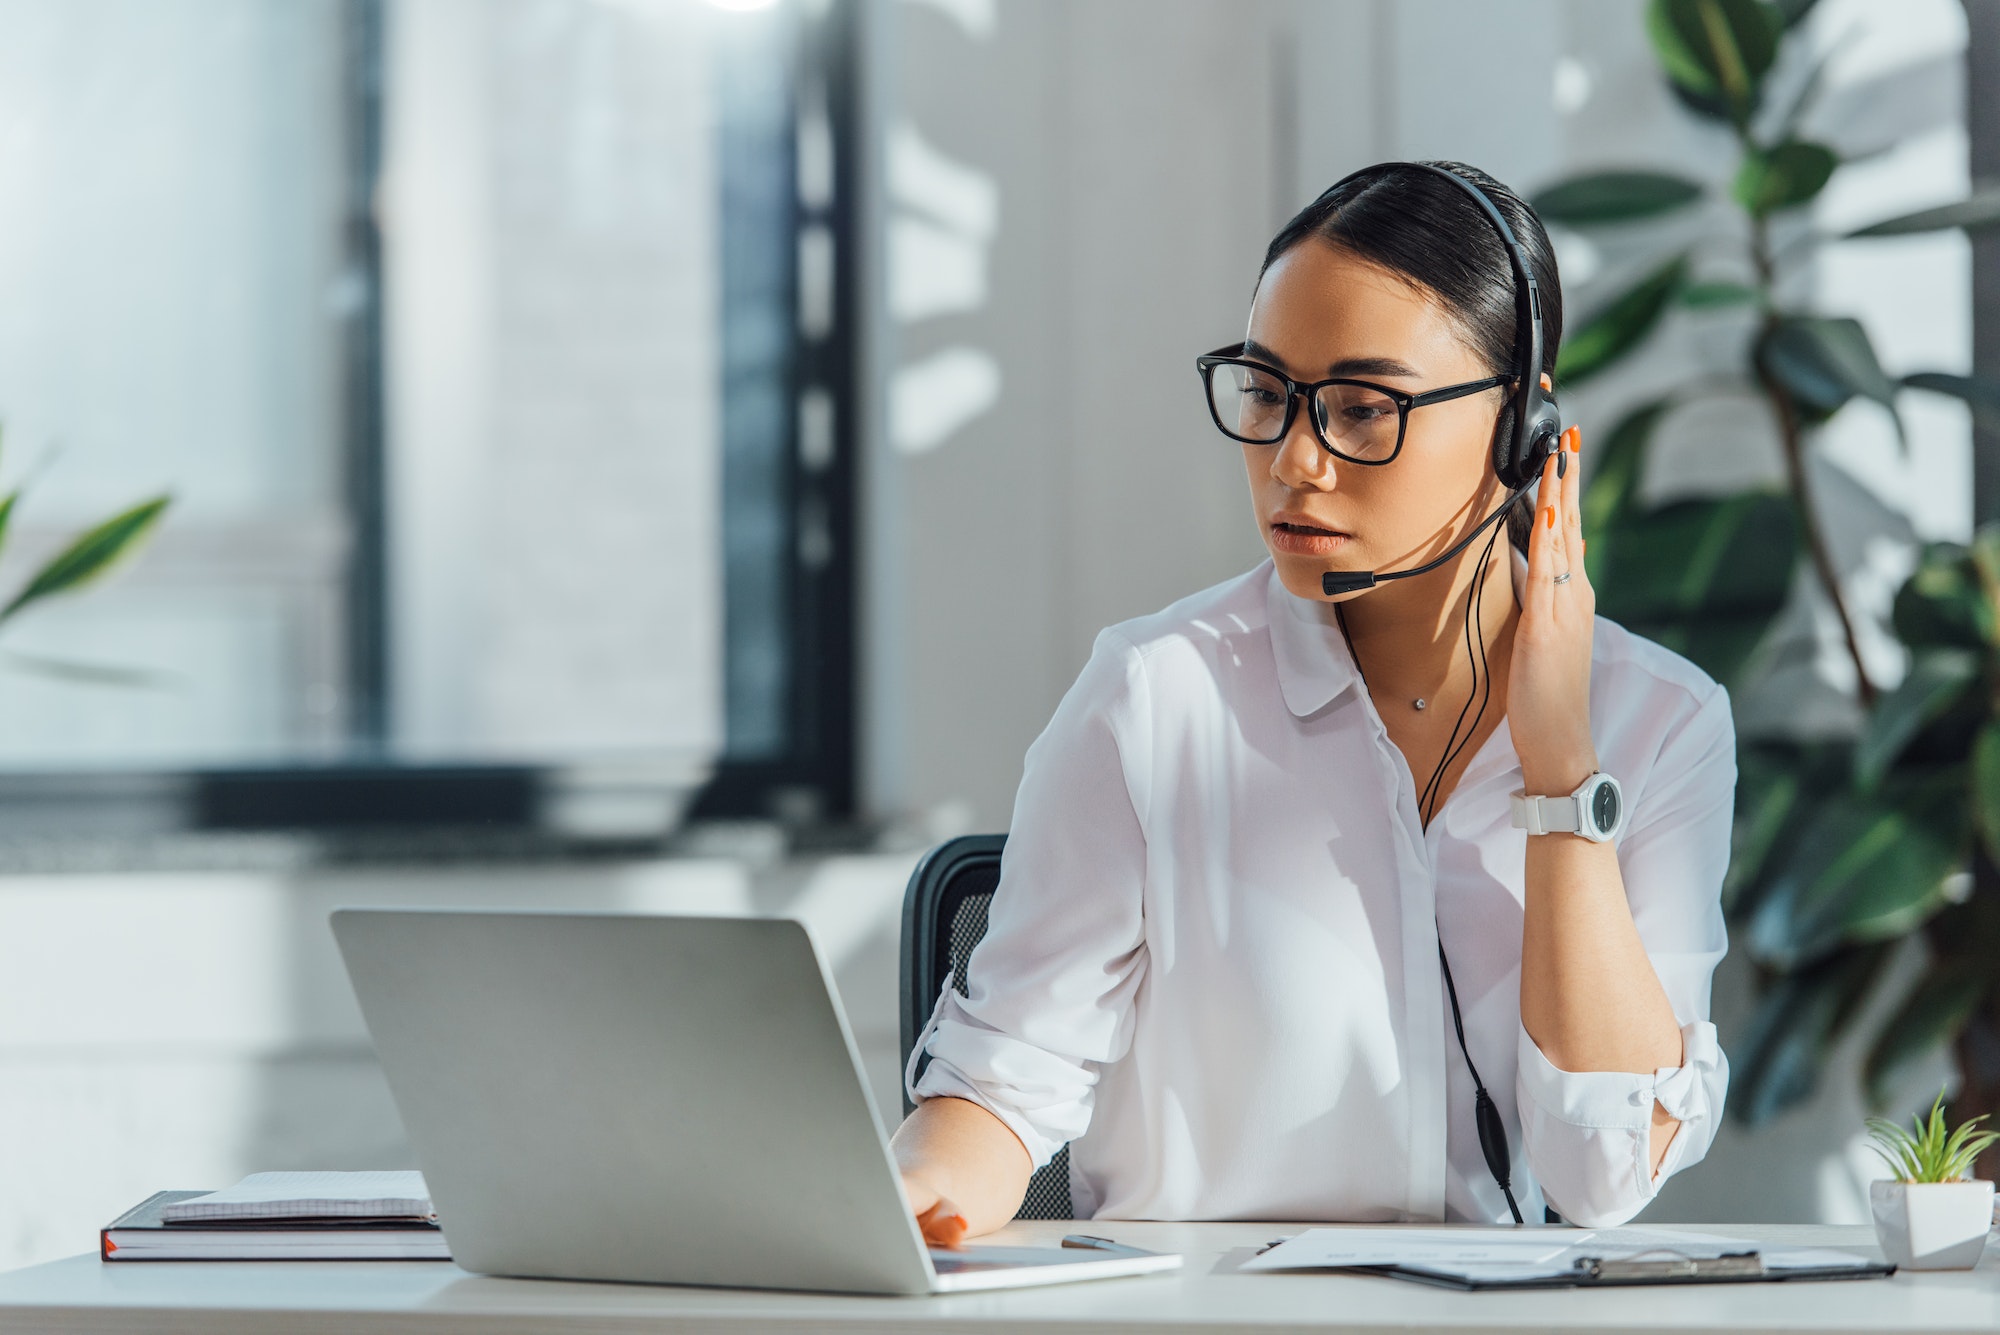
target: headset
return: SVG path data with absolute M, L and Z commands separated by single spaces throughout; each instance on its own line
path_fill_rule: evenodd
M 1446 167 L 1426 162 L 1393 162 L 1369 166 L 1342 178 L 1320 196 L 1322 200 L 1360 177 L 1399 167 L 1422 171 L 1448 181 L 1466 193 L 1494 227 L 1509 258 L 1515 281 L 1517 312 L 1515 392 L 1498 419 L 1492 447 L 1492 470 L 1509 494 L 1496 510 L 1442 555 L 1422 565 L 1393 572 L 1325 572 L 1322 577 L 1323 594 L 1330 597 L 1369 588 L 1381 582 L 1425 574 L 1457 556 L 1490 526 L 1498 523 L 1538 480 L 1543 463 L 1556 447 L 1561 430 L 1560 411 L 1554 391 L 1542 388 L 1540 368 L 1546 351 L 1538 287 L 1526 256 L 1506 219 L 1478 185 Z
M 1497 420 L 1491 455 L 1492 472 L 1510 494 L 1474 529 L 1437 558 L 1417 567 L 1387 572 L 1325 572 L 1322 577 L 1323 593 L 1331 597 L 1430 572 L 1458 555 L 1485 531 L 1492 527 L 1466 607 L 1464 638 L 1475 682 L 1418 805 L 1425 824 L 1435 815 L 1444 773 L 1476 733 L 1492 694 L 1483 633 L 1483 591 L 1500 522 L 1537 482 L 1549 454 L 1556 450 L 1562 427 L 1555 392 L 1542 388 L 1541 371 L 1545 347 L 1540 297 L 1536 281 L 1513 230 L 1485 192 L 1475 183 L 1444 166 L 1419 161 L 1371 165 L 1345 177 L 1320 195 L 1322 200 L 1357 178 L 1398 167 L 1422 171 L 1449 181 L 1468 195 L 1497 231 L 1514 273 L 1517 310 L 1515 390 Z M 1516 1224 L 1524 1220 L 1511 1188 L 1511 1158 L 1504 1124 L 1472 1060 L 1465 1037 L 1460 1006 L 1441 936 L 1439 957 L 1457 1042 L 1475 1087 L 1475 1122 L 1483 1155 Z M 1481 700 L 1462 741 L 1460 732 L 1476 695 Z M 1566 473 L 1567 459 L 1558 452 L 1558 469 Z M 1472 628 L 1476 619 L 1480 627 L 1476 650 Z

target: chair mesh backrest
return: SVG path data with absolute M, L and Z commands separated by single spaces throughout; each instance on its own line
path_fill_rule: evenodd
M 952 910 L 946 930 L 948 962 L 955 990 L 961 995 L 967 994 L 967 965 L 973 949 L 986 932 L 992 891 L 988 888 L 963 895 Z M 1034 1173 L 1016 1219 L 1067 1219 L 1073 1217 L 1069 1188 L 1069 1147 L 1064 1145 L 1048 1164 Z

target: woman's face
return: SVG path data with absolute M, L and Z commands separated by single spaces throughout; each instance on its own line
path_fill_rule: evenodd
M 1322 447 L 1303 402 L 1287 436 L 1275 444 L 1242 444 L 1255 515 L 1283 583 L 1296 596 L 1323 599 L 1322 572 L 1401 569 L 1439 555 L 1488 513 L 1503 493 L 1490 468 L 1491 441 L 1505 390 L 1497 388 L 1410 411 L 1400 454 L 1386 465 L 1370 466 L 1339 459 Z M 1437 298 L 1397 275 L 1315 238 L 1294 246 L 1265 272 L 1252 305 L 1245 356 L 1277 366 L 1297 383 L 1352 376 L 1411 393 L 1488 377 L 1492 372 L 1466 343 Z

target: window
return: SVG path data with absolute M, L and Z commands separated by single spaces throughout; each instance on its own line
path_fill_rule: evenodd
M 13 5 L 0 102 L 15 132 L 0 147 L 11 221 L 0 227 L 0 417 L 8 431 L 0 478 L 31 478 L 0 583 L 83 523 L 155 489 L 176 496 L 159 536 L 116 582 L 30 614 L 0 637 L 0 770 L 192 774 L 197 824 L 548 819 L 573 832 L 652 834 L 710 772 L 705 811 L 834 815 L 851 801 L 851 340 L 844 5 L 804 4 L 744 13 L 674 0 L 35 0 Z M 46 659 L 142 669 L 145 685 L 88 685 L 22 670 Z

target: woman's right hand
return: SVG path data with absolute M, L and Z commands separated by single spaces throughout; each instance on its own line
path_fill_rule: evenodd
M 962 1248 L 969 1229 L 968 1221 L 955 1205 L 941 1196 L 919 1177 L 906 1173 L 901 1175 L 905 1194 L 927 1245 L 956 1250 Z
M 983 1234 L 1002 1227 L 1018 1210 L 1034 1167 L 1027 1149 L 1008 1126 L 981 1105 L 949 1095 L 924 1099 L 891 1137 L 891 1146 L 907 1201 L 928 1245 L 957 1250 L 974 1231 Z

